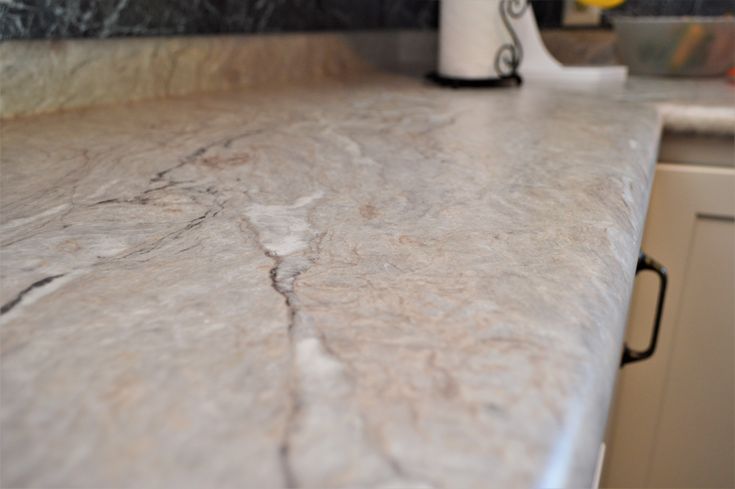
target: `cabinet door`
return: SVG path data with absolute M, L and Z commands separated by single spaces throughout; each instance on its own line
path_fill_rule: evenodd
M 669 268 L 669 285 L 657 351 L 652 358 L 639 364 L 632 364 L 621 371 L 608 432 L 608 448 L 602 487 L 735 487 L 735 311 L 733 303 L 735 299 L 735 169 L 661 163 L 657 166 L 642 249 Z M 627 341 L 633 347 L 647 344 L 656 298 L 655 278 L 642 276 L 637 280 L 631 307 Z

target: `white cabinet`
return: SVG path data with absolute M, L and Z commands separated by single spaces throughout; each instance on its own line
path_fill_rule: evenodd
M 621 370 L 608 430 L 607 448 L 602 487 L 729 487 L 735 486 L 735 167 L 658 163 L 642 249 L 669 269 L 669 283 L 657 351 L 653 357 L 643 362 L 630 364 Z M 631 307 L 627 341 L 634 349 L 644 348 L 649 339 L 657 293 L 657 279 L 643 272 L 637 279 Z M 732 166 L 733 149 L 730 145 L 729 161 Z

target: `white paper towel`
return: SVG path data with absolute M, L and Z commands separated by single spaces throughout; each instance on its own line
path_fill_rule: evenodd
M 476 79 L 499 78 L 500 74 L 496 72 L 495 59 L 501 46 L 512 41 L 500 17 L 500 0 L 442 0 L 440 6 L 439 74 L 448 77 L 467 79 Z

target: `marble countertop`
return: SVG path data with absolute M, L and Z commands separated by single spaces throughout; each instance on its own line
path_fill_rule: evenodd
M 620 99 L 655 104 L 663 120 L 664 128 L 668 131 L 730 136 L 735 135 L 735 86 L 716 79 L 666 79 L 651 77 L 634 77 L 627 82 L 625 89 L 615 95 Z
M 625 321 L 661 127 L 660 103 L 699 110 L 707 116 L 733 108 L 733 89 L 717 82 L 630 82 L 627 88 L 596 92 L 528 85 L 519 90 L 452 92 L 408 78 L 378 75 L 360 80 L 187 97 L 16 119 L 3 122 L 0 232 L 2 383 L 2 486 L 301 487 L 586 487 L 591 481 L 620 358 Z

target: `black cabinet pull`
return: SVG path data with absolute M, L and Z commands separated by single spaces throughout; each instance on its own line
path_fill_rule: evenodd
M 668 279 L 668 273 L 665 267 L 651 258 L 641 251 L 637 264 L 636 271 L 636 275 L 642 271 L 652 271 L 656 273 L 659 278 L 659 290 L 653 327 L 649 345 L 645 350 L 634 350 L 625 345 L 621 362 L 621 367 L 627 364 L 644 360 L 650 357 L 654 354 L 657 344 Z

